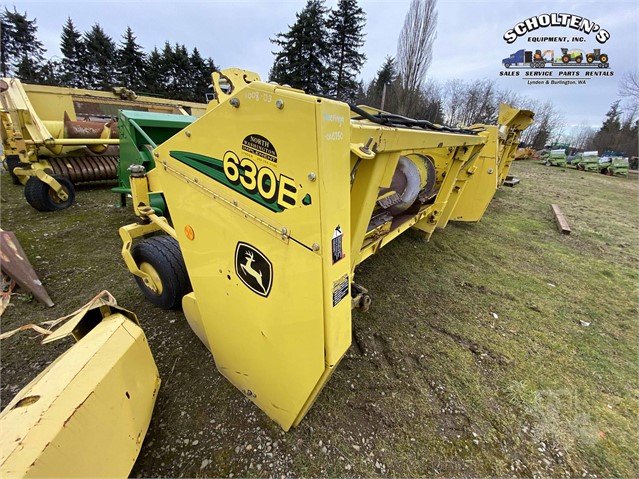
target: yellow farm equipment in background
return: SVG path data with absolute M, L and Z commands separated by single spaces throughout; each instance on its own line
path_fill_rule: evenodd
M 116 179 L 119 154 L 119 142 L 116 118 L 120 109 L 199 116 L 205 112 L 205 104 L 136 96 L 134 92 L 124 88 L 114 88 L 112 92 L 106 92 L 24 84 L 13 78 L 0 79 L 0 108 L 1 133 L 6 165 L 15 183 L 25 185 L 25 196 L 30 205 L 40 211 L 54 211 L 70 206 L 74 198 L 74 183 Z
M 518 148 L 515 153 L 515 160 L 531 159 L 534 158 L 538 157 L 537 151 L 533 148 L 529 147 L 525 147 L 521 148 Z
M 120 136 L 136 144 L 129 150 L 154 159 L 154 168 L 147 172 L 142 162 L 130 165 L 133 206 L 139 222 L 120 228 L 125 262 L 148 299 L 162 308 L 182 307 L 189 325 L 212 353 L 218 370 L 285 430 L 301 421 L 351 343 L 351 309 L 367 309 L 371 301 L 367 290 L 354 282 L 356 266 L 411 227 L 428 236 L 451 221 L 478 222 L 506 177 L 522 132 L 534 120 L 532 112 L 500 105 L 498 125 L 475 125 L 465 128 L 452 128 L 305 94 L 297 89 L 261 82 L 256 74 L 233 69 L 214 73 L 215 100 L 210 102 L 206 113 L 160 144 L 154 144 L 136 121 L 136 112 L 121 111 Z M 152 195 L 161 195 L 170 213 L 170 223 L 151 203 Z

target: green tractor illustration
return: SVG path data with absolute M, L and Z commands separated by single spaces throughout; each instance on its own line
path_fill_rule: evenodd
M 582 50 L 576 49 L 569 51 L 568 48 L 561 48 L 562 55 L 554 61 L 561 62 L 565 64 L 572 62 L 577 62 L 575 63 L 581 64 L 584 58 L 584 53 Z

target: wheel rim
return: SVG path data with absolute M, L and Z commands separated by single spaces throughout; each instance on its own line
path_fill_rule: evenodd
M 154 285 L 157 289 L 153 294 L 161 295 L 163 291 L 162 281 L 156 269 L 150 264 L 146 262 L 142 262 L 139 266 L 140 270 L 150 276 L 151 279 Z
M 64 200 L 60 199 L 53 188 L 49 187 L 48 191 L 48 195 L 52 202 L 53 202 L 57 204 L 61 204 L 68 200 Z M 63 186 L 62 185 L 62 189 L 67 195 L 68 197 L 69 193 L 68 189 Z

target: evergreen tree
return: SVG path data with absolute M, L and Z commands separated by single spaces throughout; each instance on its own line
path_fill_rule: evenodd
M 365 62 L 366 56 L 358 50 L 364 45 L 364 36 L 363 29 L 366 23 L 364 10 L 357 4 L 357 0 L 339 0 L 337 9 L 330 12 L 328 22 L 330 33 L 330 42 L 331 54 L 329 60 L 329 65 L 331 73 L 331 86 L 330 91 L 331 95 L 342 101 L 353 102 L 357 94 L 358 82 L 356 78 Z
M 184 98 L 188 93 L 189 87 L 191 82 L 189 76 L 190 71 L 189 56 L 184 46 L 176 43 L 174 49 L 167 40 L 162 51 L 160 64 L 163 74 L 161 78 L 164 94 L 169 98 L 175 99 Z
M 206 94 L 209 86 L 212 82 L 211 73 L 217 69 L 211 58 L 204 60 L 201 56 L 197 48 L 194 48 L 189 60 L 190 63 L 192 83 L 192 89 L 189 100 L 197 102 L 204 102 L 206 98 Z
M 163 66 L 163 55 L 158 51 L 157 47 L 154 47 L 147 57 L 147 67 L 144 73 L 143 80 L 145 88 L 145 91 L 137 92 L 158 96 L 162 95 L 166 92 L 164 88 L 165 72 L 162 70 Z
M 117 67 L 116 58 L 116 46 L 113 40 L 104 31 L 100 25 L 96 23 L 84 36 L 84 41 L 86 49 L 86 60 L 88 64 L 89 77 L 87 83 L 88 87 L 100 90 L 109 90 L 115 85 L 115 76 Z
M 16 55 L 15 34 L 13 27 L 8 16 L 12 13 L 5 9 L 0 15 L 0 75 L 4 77 L 10 76 L 11 72 L 11 64 Z
M 62 66 L 60 61 L 52 59 L 43 64 L 39 71 L 40 80 L 37 82 L 42 84 L 54 86 L 62 86 Z
M 630 157 L 638 155 L 639 146 L 638 142 L 639 134 L 639 120 L 637 120 L 635 111 L 628 112 L 619 132 L 619 138 L 616 149 L 619 151 L 623 151 L 626 156 Z
M 620 104 L 620 100 L 616 100 L 611 106 L 604 120 L 601 128 L 595 135 L 593 139 L 593 146 L 602 154 L 607 150 L 622 150 L 621 145 L 625 143 L 624 139 L 625 133 L 629 133 L 631 128 L 630 124 L 626 124 L 626 131 L 622 130 L 622 126 L 620 118 L 621 114 Z M 636 144 L 636 135 L 633 140 Z
M 440 124 L 444 122 L 444 117 L 442 103 L 436 96 L 429 94 L 432 93 L 426 90 L 421 90 L 417 96 L 415 104 L 413 107 L 413 117 L 420 119 L 425 119 L 434 123 Z
M 326 18 L 327 9 L 324 4 L 324 0 L 308 0 L 306 6 L 301 12 L 296 14 L 296 21 L 287 33 L 279 33 L 270 41 L 279 46 L 280 50 L 275 56 L 274 64 L 269 74 L 269 80 L 284 84 L 288 84 L 296 88 L 300 88 L 313 95 L 324 95 L 329 94 L 330 86 L 330 72 L 327 66 L 330 55 L 329 34 Z
M 176 43 L 173 53 L 173 60 L 171 65 L 172 69 L 172 82 L 169 93 L 171 98 L 184 100 L 192 97 L 193 91 L 193 79 L 191 75 L 192 70 L 191 69 L 189 54 L 185 46 Z
M 384 62 L 378 71 L 375 81 L 375 88 L 379 90 L 385 84 L 390 84 L 394 82 L 397 78 L 397 74 L 395 60 L 393 57 L 387 56 Z
M 378 71 L 375 78 L 368 87 L 367 92 L 367 103 L 376 108 L 381 108 L 382 99 L 384 99 L 384 110 L 389 111 L 394 111 L 396 106 L 396 89 L 397 75 L 395 59 L 387 55 L 384 62 Z
M 3 75 L 14 75 L 27 82 L 34 83 L 38 81 L 40 69 L 44 60 L 44 54 L 45 50 L 42 43 L 36 38 L 37 30 L 36 19 L 28 20 L 26 11 L 23 15 L 18 13 L 14 7 L 13 13 L 5 8 L 2 18 L 2 48 L 3 54 L 0 60 Z
M 162 73 L 160 77 L 162 86 L 163 95 L 169 98 L 174 98 L 172 91 L 175 84 L 174 71 L 173 73 L 174 56 L 174 52 L 168 40 L 165 44 L 161 54 L 160 66 Z
M 144 85 L 144 78 L 146 67 L 146 59 L 141 47 L 136 43 L 136 39 L 131 28 L 128 27 L 122 39 L 116 55 L 117 67 L 117 75 L 116 77 L 118 84 L 137 91 Z
M 606 117 L 600 130 L 600 132 L 605 133 L 614 133 L 618 132 L 621 128 L 620 115 L 620 110 L 619 106 L 620 102 L 619 100 L 612 104 L 610 110 L 607 112 Z
M 86 86 L 87 76 L 87 60 L 81 33 L 75 27 L 69 16 L 62 30 L 60 48 L 63 56 L 60 67 L 61 73 L 60 80 L 61 84 L 71 87 L 82 88 Z
M 212 72 L 219 71 L 220 68 L 216 65 L 211 57 L 208 57 L 205 62 L 206 82 L 206 88 L 204 96 L 196 98 L 196 101 L 201 102 L 203 101 L 207 103 L 209 99 L 207 95 L 209 95 L 212 90 L 208 87 L 212 87 Z
M 366 102 L 366 91 L 364 83 L 361 79 L 357 86 L 357 90 L 355 98 L 355 103 L 359 105 L 360 104 L 362 104 Z
M 192 69 L 188 52 L 185 46 L 176 43 L 174 48 L 167 40 L 164 47 L 160 53 L 155 47 L 149 56 L 149 66 L 147 70 L 150 73 L 146 75 L 147 87 L 155 94 L 168 98 L 175 99 L 187 100 L 193 97 L 193 90 Z

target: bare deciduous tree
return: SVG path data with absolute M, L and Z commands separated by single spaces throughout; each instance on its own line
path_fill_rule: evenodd
M 399 76 L 399 113 L 411 115 L 411 107 L 414 103 L 415 97 L 419 95 L 425 79 L 425 75 L 431 63 L 433 44 L 436 37 L 436 27 L 437 21 L 436 0 L 412 0 L 398 41 L 397 56 L 397 64 Z
M 533 124 L 524 131 L 520 139 L 520 142 L 534 147 L 538 149 L 542 148 L 548 144 L 559 140 L 563 134 L 563 127 L 565 122 L 561 114 L 553 104 L 549 101 L 543 103 L 536 101 L 530 101 L 518 106 L 533 111 L 535 115 Z
M 620 81 L 619 86 L 619 94 L 622 98 L 632 100 L 630 101 L 639 102 L 639 70 L 635 70 L 631 72 L 626 72 Z
M 444 111 L 446 123 L 459 126 L 468 126 L 477 123 L 489 124 L 497 122 L 498 108 L 499 102 L 497 97 L 501 95 L 496 88 L 494 81 L 486 79 L 478 80 L 469 83 L 456 79 L 447 82 L 444 88 Z
M 573 147 L 577 150 L 585 150 L 590 143 L 592 143 L 593 138 L 596 132 L 596 128 L 590 125 L 584 120 L 580 125 L 575 128 L 573 128 L 572 135 L 568 137 L 567 141 Z

